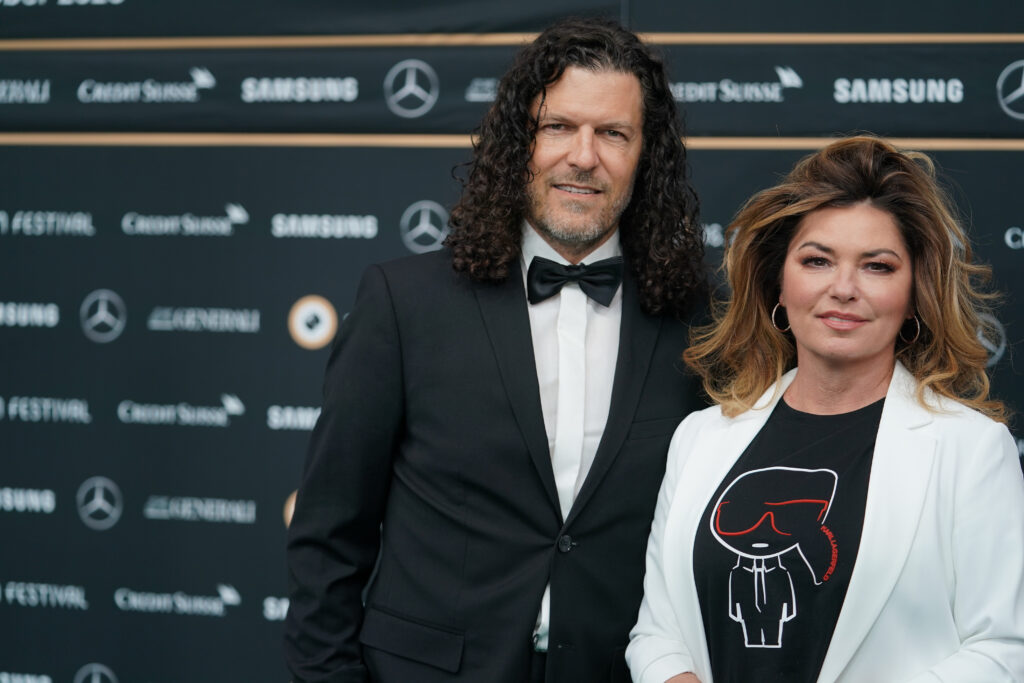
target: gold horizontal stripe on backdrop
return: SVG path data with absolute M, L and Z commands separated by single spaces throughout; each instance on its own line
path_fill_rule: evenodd
M 535 38 L 537 33 L 494 33 L 482 34 L 460 33 L 442 34 L 423 34 L 264 36 L 150 37 L 110 38 L 22 39 L 0 40 L 0 51 L 137 50 L 226 49 L 268 48 L 407 47 L 492 46 L 521 45 Z M 770 45 L 869 44 L 969 44 L 1024 43 L 1024 33 L 641 33 L 644 39 L 654 44 L 669 45 Z
M 352 147 L 405 148 L 470 148 L 472 138 L 467 135 L 351 134 L 253 133 L 70 133 L 0 133 L 0 146 L 86 146 L 109 147 L 133 146 L 148 147 Z M 812 150 L 821 148 L 837 139 L 832 137 L 691 137 L 686 140 L 687 148 L 698 150 Z M 928 151 L 1024 151 L 1024 139 L 918 138 L 888 138 L 901 148 Z

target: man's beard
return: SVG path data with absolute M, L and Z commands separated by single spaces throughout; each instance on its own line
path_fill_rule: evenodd
M 574 221 L 571 216 L 560 215 L 549 206 L 545 206 L 536 193 L 530 192 L 529 223 L 540 233 L 552 241 L 565 246 L 576 252 L 584 251 L 600 242 L 617 227 L 621 215 L 631 200 L 633 186 L 632 181 L 627 192 L 611 204 L 604 207 L 599 213 L 587 222 Z M 574 214 L 584 214 L 588 206 L 583 202 L 568 201 L 562 203 L 562 208 Z M 571 179 L 561 181 L 583 184 L 592 184 L 591 173 L 580 172 Z

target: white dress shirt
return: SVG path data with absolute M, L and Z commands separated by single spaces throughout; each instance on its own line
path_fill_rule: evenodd
M 568 282 L 555 296 L 528 307 L 543 416 L 563 520 L 567 515 L 592 465 L 608 416 L 618 348 L 622 306 L 622 290 L 621 285 L 609 306 L 605 307 L 586 296 L 575 282 Z M 529 224 L 524 224 L 521 263 L 525 287 L 526 272 L 533 257 L 538 256 L 567 265 L 568 261 L 556 252 Z M 538 651 L 547 651 L 550 615 L 550 584 L 545 591 L 534 635 L 535 646 Z M 581 262 L 587 264 L 622 254 L 617 232 Z M 569 383 L 560 383 L 560 377 L 575 378 Z

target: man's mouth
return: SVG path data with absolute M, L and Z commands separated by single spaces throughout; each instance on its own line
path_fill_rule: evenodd
M 553 186 L 557 189 L 574 194 L 585 195 L 590 195 L 599 194 L 598 190 L 591 188 L 569 185 L 557 184 Z

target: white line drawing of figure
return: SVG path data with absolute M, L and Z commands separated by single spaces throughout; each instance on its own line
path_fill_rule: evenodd
M 833 470 L 772 467 L 745 472 L 728 485 L 717 501 L 710 522 L 712 534 L 724 546 L 737 554 L 737 560 L 730 572 L 728 597 L 730 618 L 741 625 L 746 648 L 782 648 L 784 624 L 798 616 L 797 597 L 791 573 L 781 557 L 793 549 L 804 562 L 816 586 L 828 580 L 836 566 L 837 546 L 831 532 L 824 524 L 831 508 L 838 477 Z

